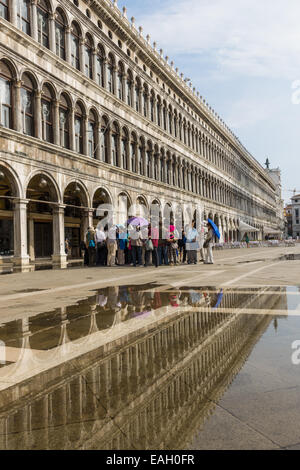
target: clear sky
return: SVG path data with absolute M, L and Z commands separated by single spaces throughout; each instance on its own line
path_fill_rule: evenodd
M 168 55 L 185 77 L 191 78 L 193 85 L 224 120 L 258 161 L 263 164 L 268 156 L 272 167 L 280 167 L 282 171 L 283 199 L 288 200 L 292 194 L 288 190 L 297 189 L 300 193 L 300 157 L 299 153 L 300 127 L 300 0 L 124 0 L 118 0 L 120 10 L 125 4 L 129 18 L 136 17 L 136 26 L 143 26 L 144 36 L 150 34 L 152 43 L 156 41 L 159 49 L 164 49 L 164 56 Z

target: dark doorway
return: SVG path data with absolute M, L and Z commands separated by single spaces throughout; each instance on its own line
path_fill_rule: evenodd
M 65 230 L 65 238 L 69 240 L 70 246 L 70 258 L 74 259 L 78 259 L 81 258 L 80 241 L 80 228 L 72 227 L 66 227 Z
M 52 256 L 53 250 L 53 245 L 52 240 L 53 236 L 52 231 L 52 222 L 45 223 L 35 222 L 34 227 L 34 234 L 35 256 L 37 258 L 48 258 Z

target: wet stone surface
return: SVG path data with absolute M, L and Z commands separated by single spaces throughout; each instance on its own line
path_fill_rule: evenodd
M 0 324 L 0 449 L 251 449 L 292 448 L 300 443 L 300 362 L 294 342 L 300 339 L 300 287 L 229 288 L 176 286 L 152 283 L 132 286 L 122 285 L 91 291 L 89 296 L 75 304 Z

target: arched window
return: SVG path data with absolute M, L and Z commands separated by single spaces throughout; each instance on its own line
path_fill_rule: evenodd
M 92 158 L 96 158 L 96 151 L 97 137 L 96 133 L 97 127 L 96 123 L 97 121 L 95 114 L 92 110 L 89 115 L 88 124 L 88 155 Z
M 182 140 L 182 118 L 180 114 L 179 116 L 179 138 L 181 142 Z
M 132 101 L 133 83 L 133 79 L 131 71 L 128 71 L 127 78 L 127 104 L 130 106 L 132 106 Z
M 37 16 L 38 36 L 38 40 L 41 44 L 47 48 L 49 48 L 49 8 L 47 3 L 46 0 L 38 0 L 37 9 Z
M 141 87 L 139 79 L 136 80 L 135 89 L 135 108 L 137 112 L 140 112 L 140 93 Z
M 161 102 L 159 97 L 157 100 L 157 125 L 160 126 L 161 126 Z
M 148 89 L 146 85 L 145 84 L 143 91 L 143 113 L 144 117 L 147 117 L 148 115 Z
M 106 163 L 108 163 L 108 143 L 109 131 L 109 127 L 108 120 L 104 117 L 102 117 L 101 122 L 101 134 L 100 139 L 101 139 L 100 143 L 101 153 L 101 160 Z
M 118 146 L 119 138 L 119 130 L 117 125 L 115 123 L 112 127 L 111 138 L 111 143 L 112 161 L 112 165 L 117 166 L 119 166 L 119 144 Z
M 185 145 L 187 143 L 186 134 L 186 123 L 184 119 L 183 124 L 183 139 Z
M 121 62 L 119 63 L 118 72 L 117 89 L 118 97 L 120 100 L 124 100 L 123 86 L 124 72 L 124 67 L 122 63 Z
M 75 120 L 74 124 L 75 136 L 75 151 L 81 154 L 83 154 L 83 113 L 81 105 L 78 102 L 75 107 Z
M 131 166 L 133 172 L 135 172 L 137 171 L 136 164 L 136 152 L 137 142 L 135 134 L 132 134 L 131 142 L 130 146 L 130 150 Z
M 51 90 L 48 85 L 44 85 L 42 93 L 41 110 L 42 126 L 42 130 L 43 140 L 53 144 L 53 95 Z
M 146 175 L 144 176 L 151 177 L 151 171 L 152 153 L 152 146 L 151 142 L 148 142 L 148 144 L 146 154 Z
M 9 20 L 9 16 L 8 3 L 9 0 L 0 0 L 0 17 L 5 18 L 3 19 Z
M 69 127 L 69 123 L 70 117 L 69 112 L 70 106 L 69 108 L 68 98 L 64 95 L 62 94 L 60 99 L 59 108 L 59 115 L 60 137 L 60 145 L 65 148 L 68 149 L 70 148 Z
M 154 160 L 154 175 L 153 175 L 155 180 L 157 181 L 159 178 L 159 156 L 158 151 L 159 150 L 155 149 Z
M 163 128 L 166 132 L 167 130 L 167 113 L 166 104 L 164 101 L 163 110 Z
M 172 109 L 173 108 L 169 107 L 169 132 L 171 136 L 173 132 L 172 125 L 173 120 L 172 117 Z
M 92 59 L 92 55 L 93 43 L 91 38 L 88 34 L 86 37 L 84 52 L 85 56 L 85 74 L 88 78 L 93 79 L 93 72 Z
M 150 104 L 150 118 L 153 123 L 154 121 L 154 112 L 155 100 L 154 95 L 155 94 L 151 93 Z
M 34 87 L 31 79 L 28 74 L 24 74 L 22 79 L 21 98 L 21 108 L 23 127 L 23 133 L 30 136 L 35 136 L 34 127 Z
M 104 87 L 104 64 L 105 54 L 103 48 L 99 44 L 98 48 L 96 60 L 96 83 L 102 87 Z
M 8 66 L 2 61 L 0 61 L 0 117 L 0 121 L 1 125 L 7 128 L 12 128 L 12 75 L 10 70 Z
M 166 174 L 167 184 L 170 184 L 170 170 L 171 164 L 170 166 L 170 161 L 168 158 L 167 162 L 166 169 L 167 176 Z
M 173 121 L 174 123 L 174 135 L 176 139 L 177 137 L 177 114 L 175 110 Z
M 175 187 L 176 185 L 176 163 L 177 162 L 173 161 L 172 166 L 172 183 Z
M 121 151 L 122 155 L 122 167 L 127 170 L 128 168 L 128 134 L 126 130 L 126 129 L 123 128 L 122 133 Z
M 107 76 L 108 75 L 107 81 L 108 87 L 108 91 L 113 94 L 115 93 L 114 84 L 114 65 L 115 67 L 114 59 L 112 55 L 109 55 L 108 64 Z
M 55 30 L 56 52 L 56 53 L 61 59 L 66 60 L 66 22 L 65 17 L 63 13 L 60 9 L 56 10 Z
M 164 160 L 162 155 L 160 158 L 160 181 L 163 182 L 164 180 Z
M 30 0 L 18 0 L 17 12 L 17 16 L 18 28 L 28 35 L 31 35 L 31 5 Z
M 71 31 L 71 62 L 72 66 L 76 68 L 78 70 L 80 70 L 80 41 L 81 35 L 80 30 L 77 24 L 73 23 L 72 22 Z
M 144 175 L 144 141 L 141 139 L 140 138 L 138 149 L 138 155 L 139 169 L 139 173 L 140 175 Z

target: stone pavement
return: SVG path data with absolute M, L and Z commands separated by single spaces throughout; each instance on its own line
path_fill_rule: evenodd
M 172 285 L 176 283 L 184 285 L 229 287 L 233 286 L 296 285 L 300 284 L 300 260 L 285 260 L 279 259 L 288 254 L 300 254 L 300 245 L 293 247 L 236 249 L 215 251 L 215 265 L 205 265 L 201 263 L 192 266 L 184 265 L 156 268 L 152 267 L 144 268 L 125 267 L 103 268 L 76 268 L 58 271 L 49 270 L 23 274 L 12 274 L 0 276 L 0 321 L 6 320 L 14 315 L 18 318 L 28 314 L 48 311 L 77 301 L 89 295 L 95 289 L 112 285 L 132 285 L 150 282 L 159 282 Z
M 249 449 L 300 449 L 299 367 L 291 361 L 293 342 L 300 339 L 300 260 L 286 260 L 286 255 L 300 256 L 300 246 L 288 248 L 237 249 L 215 252 L 215 265 L 206 265 L 151 268 L 86 268 L 0 276 L 0 323 L 1 327 L 0 346 L 0 449 Z M 4 351 L 6 356 L 1 368 L 1 355 Z M 130 286 L 121 289 L 113 286 Z

